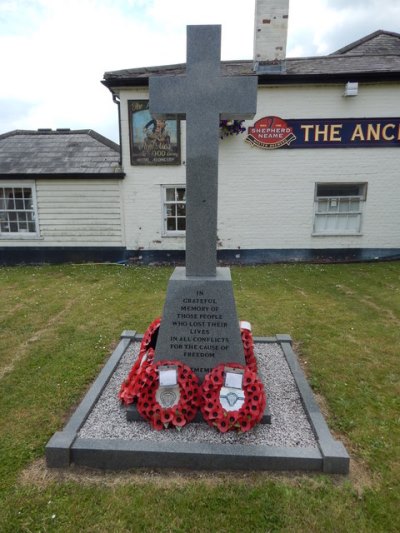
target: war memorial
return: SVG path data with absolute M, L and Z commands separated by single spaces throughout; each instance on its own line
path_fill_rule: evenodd
M 187 31 L 187 63 L 185 75 L 155 76 L 150 79 L 150 111 L 155 118 L 178 117 L 186 121 L 186 165 L 187 211 L 185 267 L 176 267 L 169 281 L 162 317 L 155 320 L 143 335 L 131 330 L 123 332 L 118 346 L 66 426 L 52 437 L 45 450 L 48 467 L 65 467 L 72 464 L 96 468 L 117 470 L 144 467 L 220 470 L 303 470 L 346 474 L 349 468 L 349 457 L 343 445 L 332 437 L 296 358 L 289 334 L 278 334 L 272 337 L 253 338 L 250 323 L 238 319 L 229 267 L 217 267 L 218 144 L 220 119 L 251 119 L 256 113 L 257 76 L 222 76 L 220 70 L 221 26 L 188 26 Z

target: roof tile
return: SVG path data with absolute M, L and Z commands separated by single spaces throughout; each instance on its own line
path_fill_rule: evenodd
M 271 78 L 286 78 L 290 76 L 312 76 L 343 75 L 360 73 L 378 75 L 388 73 L 400 73 L 400 34 L 379 30 L 345 47 L 330 55 L 300 58 L 287 58 L 284 64 L 285 68 L 281 71 L 271 74 Z M 108 88 L 114 85 L 141 85 L 146 84 L 149 77 L 157 75 L 185 75 L 186 67 L 185 63 L 172 65 L 129 69 L 105 72 L 103 82 Z M 226 75 L 245 75 L 254 74 L 254 63 L 251 59 L 241 61 L 221 61 L 221 74 Z
M 91 130 L 59 131 L 40 130 L 36 131 L 17 130 L 0 136 L 0 175 L 23 175 L 50 174 L 68 176 L 68 174 L 91 173 L 100 175 L 121 173 L 119 146 L 108 139 Z

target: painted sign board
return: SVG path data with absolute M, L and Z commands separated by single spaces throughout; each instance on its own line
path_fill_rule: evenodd
M 275 116 L 268 116 L 260 119 L 252 126 L 248 128 L 248 135 L 245 140 L 252 145 L 265 149 L 292 148 L 343 148 L 354 147 L 358 148 L 367 147 L 400 147 L 400 118 L 354 118 L 320 119 L 285 119 Z
M 180 123 L 179 119 L 163 120 L 156 119 L 149 113 L 149 100 L 129 100 L 128 104 L 130 139 L 131 165 L 179 165 L 181 160 L 180 155 Z

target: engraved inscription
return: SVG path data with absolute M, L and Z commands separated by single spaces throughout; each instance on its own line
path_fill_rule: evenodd
M 228 336 L 224 332 L 228 325 L 221 312 L 217 299 L 214 297 L 209 297 L 201 290 L 197 290 L 190 294 L 186 295 L 177 305 L 175 314 L 172 318 L 172 325 L 174 329 L 174 333 L 169 340 L 171 350 L 181 350 L 184 358 L 201 358 L 213 360 L 221 353 L 226 353 L 229 348 L 230 342 Z

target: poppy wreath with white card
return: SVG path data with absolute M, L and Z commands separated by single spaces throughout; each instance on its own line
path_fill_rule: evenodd
M 201 406 L 201 411 L 204 419 L 210 426 L 215 427 L 221 432 L 233 431 L 246 432 L 253 428 L 262 419 L 266 405 L 266 396 L 262 382 L 250 368 L 236 363 L 217 365 L 205 378 L 201 388 L 202 397 Z
M 137 382 L 140 371 L 153 363 L 155 350 L 161 318 L 156 318 L 148 327 L 144 335 L 140 346 L 139 353 L 127 377 L 122 384 L 118 396 L 122 403 L 126 405 L 133 403 L 137 400 Z M 253 372 L 257 373 L 257 364 L 254 352 L 254 345 L 251 330 L 251 326 L 249 322 L 241 321 L 240 326 L 241 337 L 243 345 L 246 364 Z
M 178 361 L 160 361 L 142 369 L 138 377 L 136 389 L 137 397 L 137 410 L 144 419 L 148 420 L 153 428 L 157 430 L 167 429 L 169 427 L 180 429 L 195 418 L 200 402 L 200 390 L 198 378 L 188 366 Z

